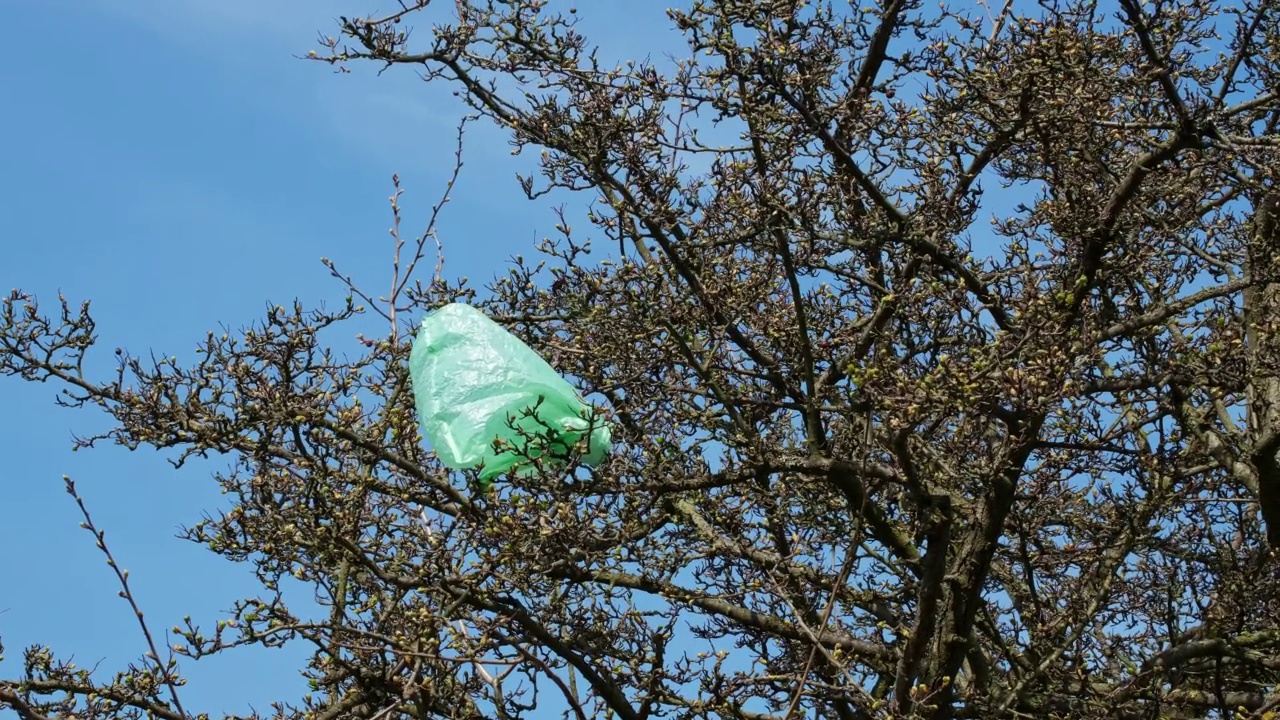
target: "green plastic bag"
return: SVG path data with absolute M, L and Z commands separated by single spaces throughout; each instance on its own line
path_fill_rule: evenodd
M 544 465 L 562 464 L 569 453 L 589 431 L 590 435 L 580 460 L 594 468 L 607 454 L 612 443 L 609 429 L 578 396 L 572 386 L 528 346 L 472 306 L 456 303 L 441 307 L 425 317 L 413 343 L 410 362 L 411 381 L 422 431 L 444 466 L 459 470 L 483 465 L 480 476 L 481 490 L 487 490 L 494 478 L 510 470 L 526 475 L 535 471 L 530 457 L 540 457 Z M 494 439 L 504 441 L 501 449 L 495 451 Z

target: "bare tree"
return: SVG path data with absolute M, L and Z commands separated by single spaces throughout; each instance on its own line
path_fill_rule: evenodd
M 536 173 L 518 179 L 530 199 L 585 192 L 592 204 L 584 219 L 560 210 L 558 234 L 480 293 L 415 268 L 431 254 L 431 233 L 397 246 L 393 291 L 366 292 L 331 265 L 354 296 L 334 312 L 279 307 L 238 335 L 210 334 L 194 367 L 121 354 L 119 375 L 99 381 L 80 372 L 96 331 L 86 307 L 46 319 L 22 292 L 8 298 L 0 325 L 0 369 L 28 380 L 63 382 L 71 405 L 103 408 L 117 423 L 101 440 L 230 456 L 232 469 L 216 478 L 237 504 L 186 532 L 186 538 L 256 568 L 268 599 L 246 599 L 208 635 L 190 625 L 180 652 L 195 658 L 243 645 L 310 643 L 313 698 L 283 699 L 276 712 L 287 718 L 834 718 L 1270 718 L 1280 706 L 1280 525 L 1280 249 L 1276 234 L 1280 132 L 1280 7 L 1270 0 L 965 3 L 708 0 L 668 14 L 689 48 L 686 56 L 609 65 L 574 27 L 578 11 L 538 0 L 417 1 L 386 17 L 348 19 L 315 59 L 339 66 L 368 61 L 453 87 L 472 113 L 509 131 L 515 151 L 540 150 Z M 407 378 L 408 322 L 454 299 L 476 303 L 545 355 L 615 424 L 616 449 L 606 465 L 503 481 L 494 495 L 473 494 L 466 474 L 444 471 L 418 437 Z M 168 693 L 177 665 L 143 664 L 105 683 L 32 649 L 24 676 L 0 683 L 0 702 L 23 717 L 185 717 Z M 323 339 L 363 310 L 384 313 L 391 329 L 355 360 L 338 356 Z M 293 614 L 277 589 L 286 574 L 313 585 L 328 615 L 307 619 Z

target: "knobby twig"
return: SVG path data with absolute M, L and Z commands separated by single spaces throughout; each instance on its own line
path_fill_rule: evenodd
M 74 481 L 69 476 L 63 476 L 67 492 L 75 501 L 84 519 L 80 526 L 93 534 L 98 548 L 106 556 L 108 565 L 114 572 L 122 588 L 118 594 L 128 602 L 133 611 L 149 649 L 147 656 L 155 665 L 169 691 L 174 707 L 182 717 L 190 717 L 181 704 L 172 669 L 176 666 L 176 662 L 170 652 L 167 662 L 167 667 L 161 663 L 158 650 L 150 630 L 128 582 L 128 572 L 119 566 L 105 541 L 105 532 L 96 527 L 84 500 L 79 494 Z

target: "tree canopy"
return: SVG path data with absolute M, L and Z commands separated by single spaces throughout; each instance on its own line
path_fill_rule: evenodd
M 188 626 L 177 656 L 196 658 L 247 645 L 306 644 L 312 696 L 280 699 L 280 717 L 482 719 L 1111 718 L 1274 717 L 1280 699 L 1280 419 L 1280 169 L 1280 7 L 1270 0 L 1062 0 L 985 2 L 701 0 L 667 12 L 688 52 L 611 65 L 575 25 L 593 9 L 537 0 L 417 1 L 383 17 L 347 18 L 310 58 L 344 68 L 361 62 L 454 88 L 470 120 L 499 126 L 536 169 L 515 179 L 533 201 L 590 200 L 589 210 L 559 209 L 557 233 L 479 291 L 432 270 L 433 233 L 397 242 L 394 292 L 385 298 L 358 285 L 336 310 L 276 307 L 242 333 L 209 333 L 194 365 L 122 352 L 115 377 L 87 377 L 81 369 L 98 336 L 86 304 L 43 313 L 32 296 L 15 290 L 0 313 L 0 372 L 26 380 L 61 382 L 67 403 L 106 411 L 115 425 L 97 440 L 230 458 L 217 481 L 234 501 L 183 536 L 257 572 L 264 594 L 243 600 L 211 630 Z M 613 424 L 615 452 L 600 466 L 503 479 L 491 494 L 473 492 L 474 473 L 445 471 L 420 439 L 407 374 L 410 332 L 426 311 L 452 300 L 475 304 L 542 354 Z M 0 681 L 0 705 L 26 720 L 54 717 L 183 719 L 177 662 L 162 648 L 110 679 L 68 666 L 49 648 L 31 648 L 23 676 Z M 389 328 L 351 358 L 325 340 L 358 315 L 377 312 Z M 312 586 L 324 614 L 294 612 L 279 590 L 285 575 Z

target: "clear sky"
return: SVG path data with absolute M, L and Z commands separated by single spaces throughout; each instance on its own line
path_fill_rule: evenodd
M 0 67 L 0 290 L 19 288 L 37 294 L 45 310 L 54 310 L 60 289 L 74 303 L 91 299 L 101 341 L 88 366 L 93 377 L 106 379 L 115 346 L 191 359 L 196 342 L 223 323 L 237 329 L 259 319 L 266 303 L 339 301 L 345 293 L 318 261 L 327 256 L 357 279 L 382 286 L 389 273 L 389 176 L 402 175 L 409 232 L 421 227 L 451 168 L 454 128 L 461 107 L 443 88 L 428 89 L 408 68 L 375 78 L 373 67 L 356 65 L 349 76 L 301 59 L 319 32 L 334 32 L 334 18 L 394 6 L 386 0 L 49 0 L 6 4 L 6 61 Z M 57 387 L 0 378 L 0 639 L 7 645 L 0 678 L 16 675 L 24 647 L 38 642 L 110 674 L 146 651 L 116 584 L 62 487 L 62 474 L 75 478 L 155 630 L 171 627 L 185 614 L 210 627 L 236 597 L 258 592 L 249 572 L 173 535 L 223 502 L 209 474 L 222 465 L 216 461 L 175 471 L 155 451 L 106 447 L 90 452 L 70 453 L 71 436 L 105 428 L 100 412 L 62 410 L 53 405 Z M 524 201 L 512 175 L 528 163 L 511 158 L 503 136 L 486 127 L 471 135 L 461 182 L 440 226 L 450 274 L 482 280 L 502 271 L 504 257 L 531 250 L 535 237 L 549 234 L 555 221 L 546 205 Z M 182 694 L 189 711 L 241 713 L 305 693 L 299 652 L 250 650 L 183 665 L 191 683 Z M 580 14 L 607 55 L 636 58 L 680 40 L 665 30 L 664 5 L 595 0 Z
M 223 324 L 238 329 L 261 318 L 266 304 L 337 302 L 345 292 L 318 261 L 326 256 L 358 281 L 380 288 L 389 280 L 391 174 L 403 178 L 406 229 L 419 231 L 452 169 L 455 125 L 462 109 L 446 87 L 428 87 L 407 67 L 375 77 L 375 66 L 355 64 L 350 75 L 302 59 L 319 33 L 335 33 L 335 19 L 395 7 L 395 0 L 44 0 L 6 3 L 6 57 L 0 75 L 0 293 L 15 287 L 37 294 L 46 312 L 55 310 L 59 290 L 74 303 L 91 299 L 101 341 L 88 366 L 91 376 L 105 380 L 113 365 L 113 347 L 191 359 L 196 342 Z M 18 674 L 23 648 L 36 642 L 110 675 L 146 651 L 116 583 L 62 488 L 62 474 L 76 478 L 155 631 L 178 624 L 184 614 L 210 628 L 235 599 L 260 591 L 246 566 L 236 566 L 173 536 L 224 502 L 209 474 L 224 465 L 219 459 L 175 471 L 155 451 L 105 447 L 72 454 L 71 433 L 90 434 L 107 426 L 100 412 L 60 410 L 53 402 L 58 388 L 0 376 L 0 638 L 7 645 L 0 678 Z M 502 132 L 476 124 L 469 138 L 463 175 L 439 227 L 448 260 L 445 273 L 481 281 L 503 271 L 505 257 L 531 249 L 556 223 L 548 204 L 525 201 L 513 176 L 534 158 L 512 158 Z M 307 690 L 297 673 L 306 656 L 301 648 L 281 651 L 246 650 L 182 665 L 191 682 L 181 695 L 188 710 L 215 714 L 266 711 L 273 700 L 294 700 Z M 621 0 L 580 1 L 583 30 L 609 60 L 660 54 L 681 44 L 662 13 L 667 4 Z M 987 212 L 1009 209 L 998 205 L 1023 199 L 1016 193 L 987 193 Z

